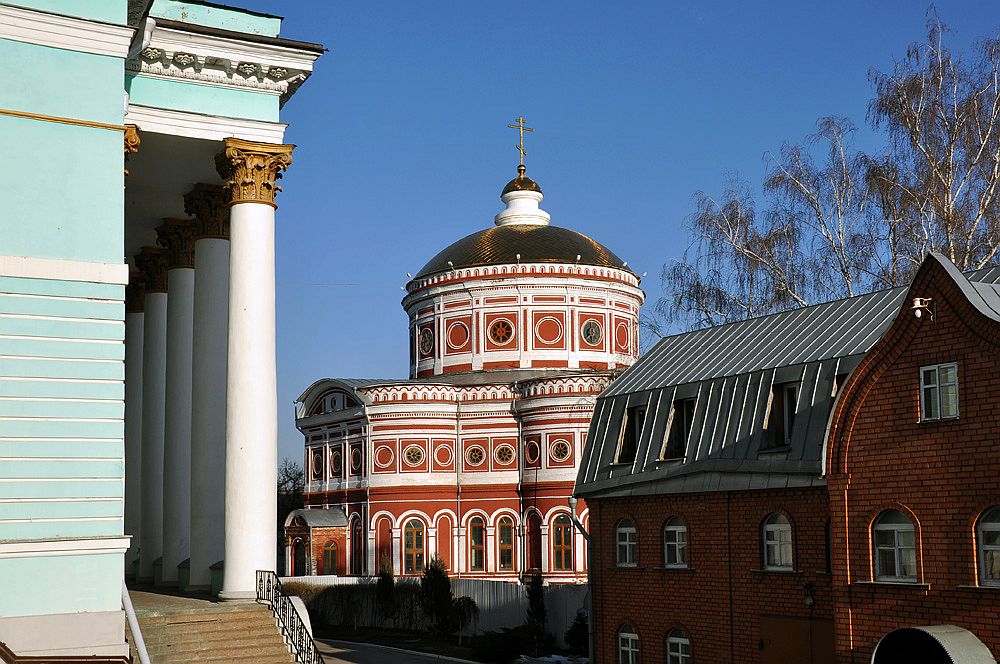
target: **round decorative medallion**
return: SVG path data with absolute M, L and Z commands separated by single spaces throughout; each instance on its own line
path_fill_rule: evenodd
M 618 348 L 624 350 L 628 350 L 629 346 L 629 332 L 627 324 L 623 322 L 618 324 L 615 330 L 615 341 Z
M 603 336 L 603 331 L 600 324 L 597 320 L 591 319 L 585 322 L 582 328 L 582 335 L 584 340 L 588 345 L 595 346 L 601 343 Z
M 570 457 L 572 449 L 569 443 L 566 440 L 560 439 L 553 442 L 550 447 L 549 453 L 552 460 L 556 462 L 564 462 Z
M 485 452 L 481 446 L 472 446 L 467 450 L 466 457 L 466 462 L 471 466 L 476 467 L 482 465 L 486 457 Z
M 394 453 L 391 447 L 383 446 L 377 449 L 374 456 L 374 462 L 377 467 L 384 469 L 388 468 L 393 464 L 394 458 Z
M 424 460 L 424 451 L 419 445 L 411 445 L 404 449 L 403 455 L 404 463 L 411 467 L 419 466 Z
M 535 326 L 535 334 L 537 339 L 543 343 L 548 344 L 556 344 L 563 338 L 563 326 L 561 322 L 554 317 L 548 316 L 538 320 Z
M 503 466 L 509 465 L 514 461 L 515 453 L 513 446 L 506 444 L 500 444 L 494 451 L 494 458 L 497 464 Z
M 434 456 L 435 460 L 439 465 L 446 466 L 452 463 L 453 459 L 453 453 L 451 447 L 447 445 L 440 445 L 435 449 Z
M 421 354 L 425 355 L 431 355 L 434 348 L 434 335 L 433 331 L 429 326 L 420 330 L 419 342 L 419 346 Z
M 514 328 L 512 323 L 506 319 L 497 319 L 491 325 L 489 331 L 490 338 L 495 344 L 503 346 L 509 344 L 512 340 L 514 336 Z
M 540 451 L 538 442 L 533 441 L 529 441 L 525 447 L 525 460 L 532 465 L 538 461 Z
M 315 450 L 312 455 L 312 474 L 314 478 L 318 479 L 322 477 L 323 467 L 323 453 L 319 450 Z
M 342 468 L 342 456 L 340 450 L 331 453 L 331 459 L 332 471 L 334 475 L 340 475 Z
M 465 323 L 459 322 L 455 322 L 448 327 L 447 338 L 448 347 L 454 350 L 458 350 L 465 347 L 470 337 L 470 332 L 468 327 Z
M 360 469 L 362 460 L 362 454 L 360 448 L 355 448 L 351 454 L 351 467 L 352 471 L 357 471 Z

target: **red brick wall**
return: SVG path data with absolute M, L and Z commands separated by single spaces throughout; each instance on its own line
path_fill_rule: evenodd
M 918 320 L 906 309 L 852 376 L 839 403 L 828 458 L 838 611 L 836 625 L 838 662 L 869 662 L 876 643 L 887 631 L 904 626 L 954 624 L 971 630 L 998 656 L 1000 652 L 1000 589 L 977 588 L 975 521 L 986 507 L 1000 504 L 1000 458 L 997 434 L 997 405 L 1000 400 L 1000 326 L 975 310 L 939 265 L 930 260 L 917 276 L 908 297 L 933 297 L 934 321 L 925 316 Z M 872 585 L 871 521 L 887 507 L 914 514 L 917 543 L 918 580 L 927 585 Z M 922 365 L 958 362 L 959 420 L 919 423 L 919 370 Z
M 831 580 L 826 571 L 826 545 L 827 499 L 825 488 L 591 499 L 591 568 L 594 596 L 596 662 L 617 662 L 617 630 L 626 622 L 639 630 L 642 662 L 665 661 L 664 642 L 667 631 L 680 626 L 689 634 L 694 662 L 762 662 L 760 616 L 810 619 L 804 587 L 808 582 L 814 585 L 815 604 L 811 617 L 817 621 L 833 619 Z M 794 572 L 762 571 L 761 524 L 775 510 L 786 514 L 792 523 Z M 688 528 L 690 570 L 663 569 L 662 525 L 671 515 L 683 518 Z M 615 527 L 623 516 L 634 520 L 639 534 L 638 565 L 633 569 L 615 567 Z

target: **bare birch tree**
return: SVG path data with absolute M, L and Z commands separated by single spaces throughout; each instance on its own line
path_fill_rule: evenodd
M 654 335 L 679 327 L 702 327 L 901 285 L 910 277 L 930 250 L 944 253 L 962 270 L 984 267 L 1000 258 L 1000 39 L 978 39 L 968 60 L 954 56 L 943 41 L 948 30 L 931 8 L 926 43 L 913 44 L 889 72 L 871 71 L 874 98 L 869 107 L 869 120 L 888 140 L 883 154 L 872 158 L 852 146 L 856 128 L 847 118 L 829 117 L 818 120 L 817 131 L 800 144 L 786 144 L 769 159 L 761 196 L 754 196 L 747 181 L 728 175 L 721 199 L 697 191 L 690 221 L 691 243 L 681 259 L 666 264 L 660 274 L 669 295 L 661 299 L 645 322 Z

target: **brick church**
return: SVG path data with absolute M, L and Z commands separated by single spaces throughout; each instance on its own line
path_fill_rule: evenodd
M 402 304 L 409 318 L 409 379 L 320 379 L 306 389 L 297 403 L 296 424 L 305 437 L 306 508 L 292 513 L 285 523 L 287 568 L 293 575 L 370 575 L 389 565 L 397 575 L 420 575 L 431 556 L 439 555 L 453 576 L 518 580 L 526 573 L 541 574 L 548 583 L 585 583 L 588 563 L 584 539 L 574 521 L 586 527 L 590 517 L 585 503 L 568 506 L 596 399 L 621 369 L 632 364 L 638 356 L 638 312 L 644 298 L 637 276 L 609 249 L 582 234 L 550 224 L 550 215 L 540 208 L 542 189 L 525 172 L 522 160 L 517 176 L 502 189 L 503 208 L 492 226 L 453 243 L 434 257 L 408 282 Z
M 893 663 L 993 662 L 1000 649 L 1000 468 L 997 407 L 1000 386 L 1000 268 L 962 274 L 943 256 L 930 254 L 908 286 L 664 338 L 599 397 L 575 488 L 590 510 L 595 662 L 624 662 Z

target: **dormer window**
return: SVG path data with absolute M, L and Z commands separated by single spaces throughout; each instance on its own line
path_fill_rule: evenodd
M 692 428 L 696 402 L 695 398 L 686 398 L 673 401 L 667 436 L 661 454 L 661 460 L 681 459 L 685 457 L 687 444 Z
M 768 416 L 761 447 L 763 449 L 772 449 L 790 446 L 795 422 L 799 384 L 795 383 L 782 383 L 773 385 L 772 389 Z
M 635 461 L 638 443 L 644 423 L 646 411 L 646 405 L 627 407 L 622 425 L 621 435 L 614 463 L 623 464 L 630 464 Z
M 921 389 L 920 394 L 921 422 L 946 419 L 953 419 L 958 417 L 957 363 L 946 363 L 921 367 L 920 373 Z

